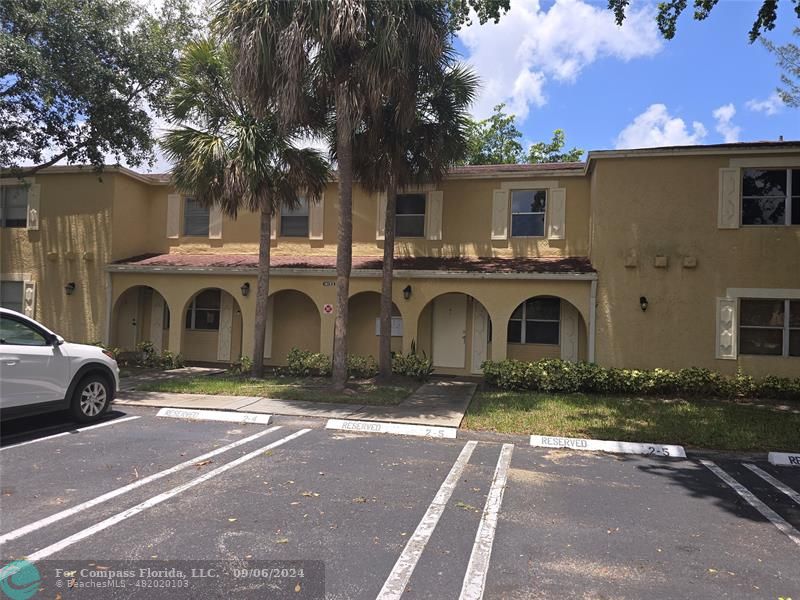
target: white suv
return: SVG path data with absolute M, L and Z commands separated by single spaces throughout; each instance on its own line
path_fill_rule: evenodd
M 89 422 L 99 419 L 108 409 L 119 386 L 119 369 L 111 353 L 95 346 L 65 342 L 63 338 L 32 319 L 12 310 L 0 308 L 0 419 L 5 420 L 47 412 L 69 409 L 74 419 L 80 422 Z

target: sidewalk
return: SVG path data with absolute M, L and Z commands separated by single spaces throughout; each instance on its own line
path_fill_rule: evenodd
M 358 420 L 370 420 L 458 428 L 476 389 L 476 383 L 440 380 L 424 384 L 406 399 L 396 406 L 378 406 L 271 399 L 251 396 L 232 396 L 133 391 L 129 388 L 120 391 L 115 403 L 123 405 L 224 410 L 281 415 Z M 174 377 L 187 375 L 183 373 Z

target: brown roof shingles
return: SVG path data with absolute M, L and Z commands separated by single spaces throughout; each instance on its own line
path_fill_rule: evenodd
M 596 272 L 587 257 L 575 257 L 561 258 L 555 257 L 513 258 L 482 257 L 478 258 L 458 257 L 397 257 L 394 264 L 395 270 L 415 270 L 478 273 L 591 273 Z M 254 254 L 158 254 L 138 256 L 119 261 L 114 264 L 150 268 L 257 268 L 258 256 Z M 336 256 L 272 256 L 271 260 L 271 268 L 296 269 L 335 269 Z M 382 257 L 353 257 L 353 268 L 357 270 L 382 270 Z

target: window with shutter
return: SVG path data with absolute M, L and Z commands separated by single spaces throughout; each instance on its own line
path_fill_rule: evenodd
M 425 222 L 426 200 L 425 194 L 401 194 L 397 196 L 396 205 L 396 215 L 395 219 L 396 237 L 424 237 L 425 233 Z
M 511 237 L 542 237 L 545 233 L 545 221 L 547 194 L 547 190 L 512 190 L 511 195 Z
M 519 305 L 510 318 L 508 324 L 508 332 L 507 339 L 509 343 L 558 345 L 560 338 L 560 298 L 539 297 L 530 299 Z
M 293 209 L 281 209 L 280 216 L 280 235 L 283 237 L 309 237 L 309 207 L 306 199 L 302 197 L 298 206 Z
M 749 168 L 742 171 L 742 225 L 800 225 L 800 168 L 792 169 L 763 169 Z
M 12 310 L 19 312 L 23 312 L 23 281 L 2 281 L 0 284 L 0 306 Z
M 204 206 L 196 200 L 191 198 L 186 198 L 184 205 L 184 236 L 208 237 L 209 233 L 209 221 L 210 213 L 209 208 Z
M 28 190 L 27 186 L 21 185 L 14 185 L 8 186 L 4 185 L 0 187 L 0 226 L 11 228 L 21 228 L 27 226 L 27 196 Z
M 800 356 L 800 300 L 778 299 L 740 299 L 739 350 L 741 354 L 784 356 Z

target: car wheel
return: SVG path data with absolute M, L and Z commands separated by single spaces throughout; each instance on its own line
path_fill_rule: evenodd
M 97 420 L 109 409 L 111 396 L 110 389 L 107 379 L 101 375 L 88 375 L 81 380 L 75 390 L 70 407 L 72 415 L 76 420 L 83 423 Z

